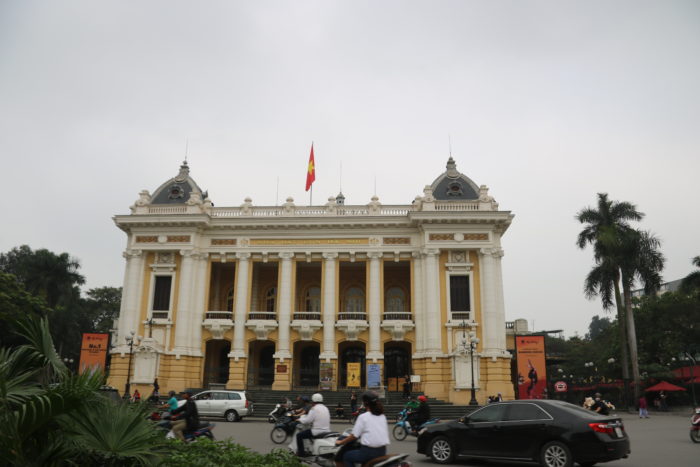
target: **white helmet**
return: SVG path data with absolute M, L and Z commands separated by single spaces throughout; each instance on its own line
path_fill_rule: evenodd
M 323 401 L 323 397 L 320 393 L 316 393 L 312 395 L 312 402 L 317 403 L 322 403 Z

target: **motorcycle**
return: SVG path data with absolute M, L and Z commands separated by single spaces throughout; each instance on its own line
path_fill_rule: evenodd
M 394 427 L 392 433 L 394 438 L 398 441 L 403 441 L 409 434 L 417 437 L 420 430 L 425 427 L 432 424 L 438 423 L 441 419 L 437 418 L 433 418 L 416 427 L 412 427 L 408 419 L 409 413 L 407 409 L 403 409 L 399 414 L 399 418 Z
M 286 412 L 287 408 L 283 405 L 278 403 L 279 404 L 276 404 L 274 409 L 268 414 L 268 422 L 271 423 L 276 423 L 281 416 Z
M 700 443 L 700 407 L 695 409 L 695 414 L 691 418 L 690 439 L 695 443 Z
M 357 419 L 357 417 L 366 411 L 366 408 L 364 406 L 360 406 L 356 411 L 352 412 L 349 419 L 350 423 L 354 424 Z
M 199 423 L 199 428 L 193 431 L 183 431 L 185 442 L 192 442 L 201 437 L 206 437 L 214 442 L 215 438 L 212 431 L 217 424 L 205 421 Z M 156 427 L 166 432 L 165 439 L 177 439 L 172 429 L 172 417 L 170 412 L 165 412 L 160 415 L 160 420 Z M 151 418 L 157 420 L 157 416 Z
M 291 412 L 287 412 L 279 418 L 271 431 L 270 436 L 271 440 L 276 444 L 282 444 L 287 441 L 288 437 L 293 436 L 298 421 L 293 417 Z

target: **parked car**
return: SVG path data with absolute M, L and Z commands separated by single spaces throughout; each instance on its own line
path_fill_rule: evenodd
M 244 417 L 253 415 L 253 406 L 252 401 L 248 400 L 244 391 L 209 390 L 211 391 L 204 391 L 192 396 L 196 404 L 200 416 L 207 417 L 222 417 L 231 422 L 239 421 Z M 177 405 L 182 406 L 185 401 L 181 400 Z
M 620 418 L 614 415 L 604 416 L 563 401 L 549 400 L 517 400 L 490 404 L 458 420 L 429 426 L 421 431 L 418 438 L 417 451 L 430 457 L 436 462 L 442 464 L 452 463 L 456 458 L 478 458 L 483 459 L 535 461 L 546 467 L 571 467 L 575 461 L 584 467 L 629 456 L 630 452 L 630 442 Z

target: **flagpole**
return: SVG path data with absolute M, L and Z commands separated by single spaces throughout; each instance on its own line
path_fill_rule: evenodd
M 313 186 L 311 186 L 310 189 L 310 202 L 309 206 L 312 206 L 312 198 L 313 190 Z

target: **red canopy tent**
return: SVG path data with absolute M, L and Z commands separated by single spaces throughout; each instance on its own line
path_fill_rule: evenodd
M 686 389 L 672 384 L 665 381 L 663 381 L 655 385 L 645 389 L 646 392 L 665 391 L 686 391 Z

